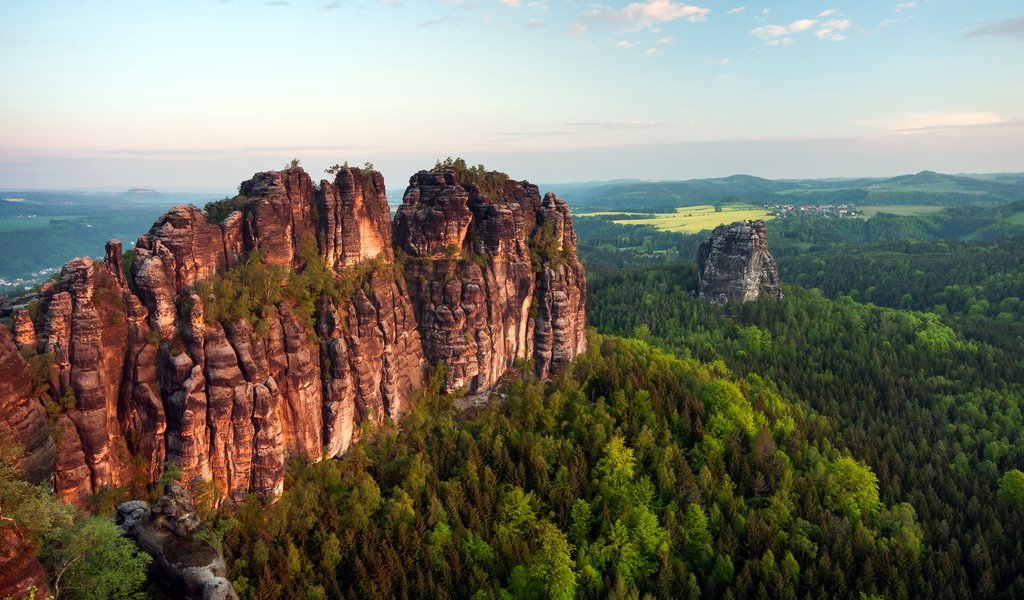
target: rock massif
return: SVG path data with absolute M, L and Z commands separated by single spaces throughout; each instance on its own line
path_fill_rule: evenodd
M 158 220 L 127 255 L 116 240 L 108 243 L 104 260 L 75 259 L 39 291 L 40 314 L 17 313 L 15 337 L 0 326 L 0 429 L 11 430 L 24 452 L 20 467 L 35 482 L 51 477 L 60 497 L 77 504 L 105 487 L 158 479 L 168 461 L 181 467 L 185 483 L 213 482 L 220 498 L 239 501 L 252 492 L 271 497 L 281 492 L 287 458 L 323 459 L 344 453 L 361 432 L 387 419 L 398 420 L 409 408 L 410 392 L 423 384 L 427 368 L 436 363 L 447 368 L 446 388 L 484 392 L 520 360 L 543 378 L 585 349 L 585 273 L 575 254 L 575 236 L 566 204 L 551 194 L 541 197 L 537 187 L 493 172 L 469 182 L 471 171 L 440 170 L 415 174 L 392 226 L 382 177 L 376 171 L 345 167 L 317 185 L 300 167 L 258 174 L 241 184 L 239 196 L 199 208 L 177 206 Z M 266 287 L 273 297 L 251 315 L 226 314 L 219 281 L 245 267 L 263 278 L 232 285 Z M 335 282 L 327 290 L 315 277 Z
M 778 270 L 774 259 L 768 250 L 765 222 L 758 220 L 745 222 L 741 221 L 716 227 L 708 238 L 701 243 L 698 250 L 697 261 L 699 276 L 699 295 L 720 303 L 754 301 L 763 294 L 778 297 L 782 296 L 779 284 Z

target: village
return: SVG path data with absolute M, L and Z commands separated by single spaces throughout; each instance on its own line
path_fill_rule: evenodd
M 846 204 L 838 205 L 798 205 L 776 204 L 765 204 L 764 207 L 770 215 L 776 218 L 790 218 L 802 216 L 809 216 L 843 218 L 863 218 L 863 211 L 855 205 Z

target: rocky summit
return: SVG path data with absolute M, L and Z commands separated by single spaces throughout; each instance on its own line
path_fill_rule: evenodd
M 778 270 L 774 259 L 768 249 L 765 221 L 740 221 L 716 227 L 708 238 L 699 245 L 697 263 L 699 278 L 699 296 L 721 303 L 754 301 L 763 294 L 778 297 L 782 296 L 779 284 Z
M 260 173 L 240 185 L 238 196 L 208 205 L 206 209 L 180 205 L 169 211 L 124 255 L 119 241 L 108 242 L 104 260 L 75 259 L 39 291 L 37 314 L 17 313 L 15 335 L 0 326 L 0 424 L 22 448 L 21 469 L 35 483 L 51 478 L 59 497 L 78 504 L 104 487 L 158 479 L 169 461 L 182 469 L 184 483 L 214 482 L 223 499 L 239 501 L 251 493 L 273 498 L 283 490 L 285 461 L 291 456 L 315 460 L 341 455 L 364 432 L 388 419 L 399 420 L 410 407 L 410 392 L 423 385 L 431 365 L 444 366 L 446 390 L 487 391 L 509 370 L 525 365 L 544 378 L 585 349 L 586 282 L 567 205 L 552 194 L 541 197 L 537 186 L 490 171 L 441 168 L 414 174 L 392 224 L 382 176 L 373 170 L 344 167 L 317 185 L 302 168 Z

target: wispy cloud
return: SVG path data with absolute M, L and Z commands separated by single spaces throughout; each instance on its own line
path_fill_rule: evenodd
M 1018 17 L 1003 20 L 983 25 L 974 29 L 967 33 L 965 37 L 996 36 L 1004 36 L 1024 40 L 1024 17 Z
M 803 32 L 814 30 L 814 35 L 821 40 L 836 42 L 844 40 L 846 36 L 842 33 L 850 27 L 852 23 L 849 19 L 835 19 L 824 21 L 816 19 L 799 19 L 784 25 L 772 24 L 756 27 L 750 33 L 762 40 L 768 46 L 787 46 L 794 43 L 794 36 Z M 820 14 L 834 14 L 834 11 L 825 11 Z
M 509 8 L 519 8 L 522 4 L 521 0 L 500 0 L 501 4 Z
M 343 2 L 335 1 L 324 4 L 319 8 L 324 11 L 328 11 L 335 10 L 339 8 L 343 5 Z
M 705 59 L 703 64 L 714 65 L 725 65 L 731 63 L 731 58 L 716 58 L 714 59 Z
M 291 2 L 284 0 L 272 0 L 264 3 L 267 6 L 279 7 L 283 7 L 290 6 Z
M 727 10 L 727 14 L 732 15 L 739 15 L 743 13 L 747 10 L 745 6 L 740 6 L 742 7 L 737 7 Z
M 829 9 L 819 13 L 817 16 L 820 18 L 822 18 L 830 16 L 835 14 L 839 11 L 836 9 Z
M 604 6 L 599 6 L 586 11 L 582 15 L 583 19 L 589 21 L 598 21 L 602 20 L 629 24 L 636 28 L 654 27 L 658 24 L 683 19 L 690 22 L 700 22 L 705 20 L 711 9 L 667 0 L 647 0 L 649 1 L 632 3 L 620 9 L 615 9 Z
M 786 25 L 766 25 L 757 27 L 751 30 L 751 33 L 762 40 L 769 41 L 779 38 L 784 38 L 808 29 L 814 26 L 818 22 L 813 19 L 800 19 L 792 22 Z
M 534 29 L 543 27 L 547 24 L 544 20 L 535 18 L 531 18 L 526 22 L 526 27 L 530 29 Z
M 657 42 L 658 45 L 667 45 L 672 43 L 676 40 L 675 39 L 674 37 L 661 37 Z
M 917 1 L 910 1 L 908 2 L 902 2 L 895 5 L 895 10 L 898 12 L 915 8 L 919 5 Z
M 991 125 L 1006 123 L 1012 120 L 1002 115 L 990 112 L 954 112 L 937 111 L 927 112 L 909 113 L 895 119 L 890 122 L 891 129 L 898 132 L 911 133 L 927 130 L 956 127 L 965 127 Z
M 835 42 L 845 40 L 846 36 L 841 33 L 847 29 L 850 25 L 851 21 L 847 19 L 840 19 L 827 21 L 821 24 L 819 28 L 815 31 L 815 35 L 820 39 Z
M 607 121 L 583 122 L 575 122 L 563 123 L 563 126 L 574 128 L 601 129 L 641 129 L 654 128 L 675 125 L 675 123 L 670 123 L 654 121 L 638 120 L 611 120 Z
M 656 56 L 664 54 L 663 50 L 656 48 L 648 48 L 644 53 L 645 56 Z
M 720 81 L 733 81 L 737 78 L 736 77 L 735 75 L 727 74 L 721 74 L 717 75 L 716 79 Z

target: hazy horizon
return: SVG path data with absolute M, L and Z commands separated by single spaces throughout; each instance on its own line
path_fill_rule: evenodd
M 328 1 L 191 0 L 174 4 L 13 0 L 0 5 L 0 72 L 7 92 L 0 98 L 0 188 L 145 187 L 231 189 L 254 172 L 278 168 L 294 157 L 315 175 L 331 164 L 373 162 L 393 187 L 440 157 L 459 156 L 531 181 L 570 182 L 627 178 L 677 180 L 747 174 L 768 178 L 882 177 L 922 171 L 991 173 L 1024 171 L 1024 77 L 1024 10 L 996 0 L 965 4 L 946 1 L 773 3 L 644 1 L 589 4 L 544 0 Z

